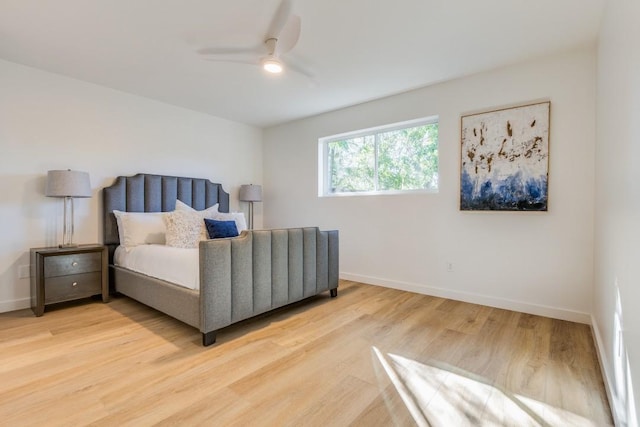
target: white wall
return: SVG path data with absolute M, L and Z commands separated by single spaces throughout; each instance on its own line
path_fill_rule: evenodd
M 116 176 L 142 172 L 207 178 L 222 183 L 231 196 L 231 209 L 247 209 L 236 200 L 239 186 L 245 183 L 262 183 L 262 131 L 257 128 L 217 118 L 0 60 L 0 237 L 0 312 L 29 307 L 29 279 L 18 279 L 19 266 L 29 265 L 28 248 L 56 245 L 62 240 L 62 200 L 43 196 L 47 170 L 67 168 L 89 172 L 94 196 L 90 199 L 76 199 L 76 226 L 75 241 L 79 243 L 101 242 L 102 225 L 100 216 L 101 188 L 111 184 Z M 261 226 L 261 207 L 256 204 L 256 225 Z
M 596 176 L 596 233 L 595 244 L 596 256 L 594 310 L 594 328 L 597 332 L 599 349 L 607 375 L 615 415 L 621 425 L 639 425 L 635 412 L 632 383 L 636 385 L 635 408 L 640 404 L 638 386 L 640 379 L 640 171 L 638 164 L 640 157 L 640 53 L 637 44 L 640 39 L 640 3 L 636 0 L 620 0 L 608 3 L 602 26 L 598 48 Z
M 341 276 L 355 280 L 589 323 L 592 300 L 593 270 L 595 104 L 595 49 L 588 49 L 476 75 L 267 129 L 264 136 L 264 220 L 267 227 L 311 225 L 340 230 Z M 460 117 L 463 113 L 541 99 L 551 100 L 550 171 L 549 211 L 545 213 L 463 212 L 458 210 L 459 193 Z M 433 115 L 440 116 L 440 192 L 435 194 L 317 198 L 318 137 Z M 446 262 L 453 262 L 454 272 L 446 272 Z

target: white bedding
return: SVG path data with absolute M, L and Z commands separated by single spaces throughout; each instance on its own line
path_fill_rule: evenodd
M 116 249 L 113 264 L 194 290 L 199 289 L 199 248 L 187 249 L 155 244 L 145 244 L 125 249 L 121 245 Z

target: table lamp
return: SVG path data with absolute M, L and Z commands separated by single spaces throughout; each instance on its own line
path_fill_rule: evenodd
M 66 170 L 49 170 L 47 176 L 47 180 L 45 194 L 48 197 L 55 197 L 64 198 L 64 213 L 63 242 L 59 247 L 75 247 L 79 245 L 73 243 L 74 223 L 74 198 L 88 198 L 92 196 L 90 184 L 89 174 L 85 172 Z
M 262 202 L 262 186 L 258 185 L 248 184 L 250 185 L 241 185 L 239 195 L 239 201 L 246 201 L 250 203 L 249 208 L 249 229 L 253 229 L 253 202 Z

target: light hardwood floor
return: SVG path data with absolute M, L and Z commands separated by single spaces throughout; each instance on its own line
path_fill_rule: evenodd
M 321 296 L 220 331 L 215 346 L 201 348 L 199 331 L 124 297 L 116 297 L 108 304 L 92 301 L 55 307 L 38 319 L 28 310 L 0 314 L 0 426 L 106 425 L 111 426 L 271 425 L 360 426 L 417 425 L 447 426 L 482 425 L 604 426 L 612 422 L 589 326 L 351 282 L 341 281 L 337 299 Z

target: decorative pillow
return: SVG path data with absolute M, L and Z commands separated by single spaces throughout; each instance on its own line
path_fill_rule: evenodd
M 177 210 L 166 214 L 165 218 L 166 230 L 166 245 L 181 248 L 197 248 L 200 240 L 200 236 L 202 219 L 200 215 L 196 212 L 180 211 Z
M 176 211 L 183 211 L 188 212 L 200 214 L 199 218 L 202 219 L 208 218 L 212 219 L 218 212 L 219 204 L 216 204 L 204 210 L 198 211 L 194 209 L 180 200 L 176 200 Z M 208 239 L 208 235 L 207 230 L 203 221 L 200 221 L 200 240 L 204 240 Z
M 232 220 L 226 221 L 221 221 L 210 219 L 203 219 L 210 239 L 225 238 L 231 237 L 235 237 L 239 235 L 238 230 L 236 226 L 236 222 Z
M 165 244 L 166 227 L 164 220 L 165 212 L 125 212 L 113 210 L 117 222 L 120 244 L 126 248 L 130 248 L 136 246 L 146 244 Z
M 214 214 L 213 219 L 221 221 L 227 221 L 231 220 L 235 221 L 238 233 L 239 233 L 247 229 L 247 226 L 245 218 L 244 213 L 240 212 L 230 213 L 217 212 L 219 213 Z

